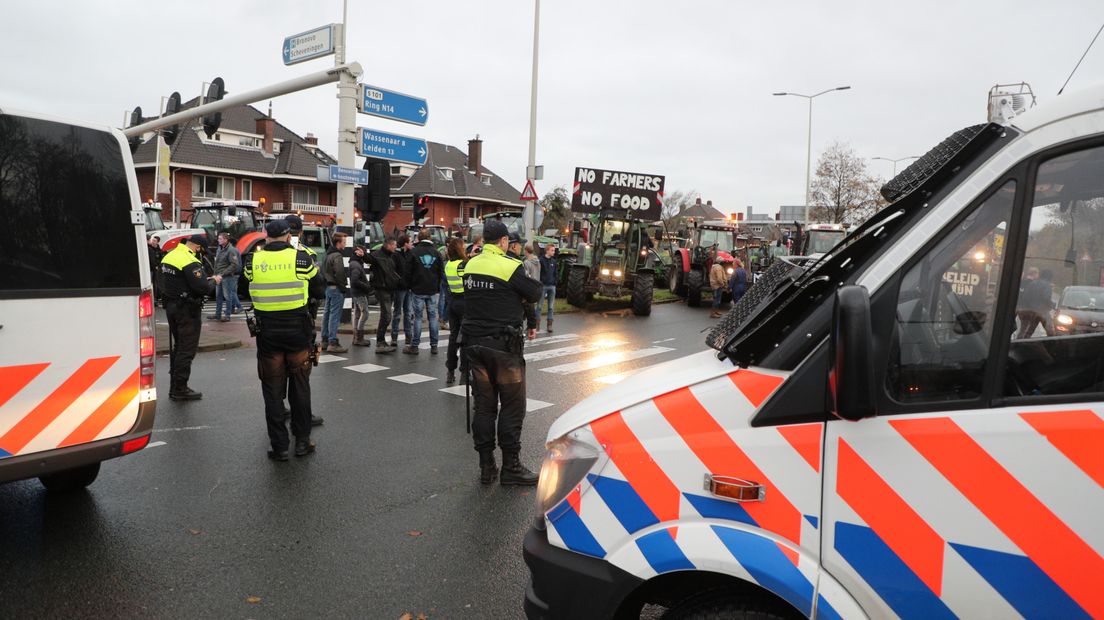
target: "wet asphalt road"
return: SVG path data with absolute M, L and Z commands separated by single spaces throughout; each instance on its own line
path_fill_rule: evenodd
M 0 617 L 327 618 L 399 618 L 404 612 L 436 618 L 519 618 L 528 573 L 521 555 L 521 539 L 535 516 L 534 489 L 481 486 L 477 480 L 477 458 L 464 427 L 464 397 L 444 392 L 444 338 L 439 356 L 380 355 L 357 347 L 313 370 L 313 407 L 326 421 L 314 434 L 317 454 L 283 464 L 269 461 L 253 347 L 198 355 L 191 384 L 206 395 L 197 403 L 173 403 L 166 398 L 167 360 L 159 359 L 161 394 L 151 446 L 132 456 L 104 463 L 98 480 L 85 492 L 51 496 L 33 479 L 0 487 Z M 554 351 L 528 363 L 528 396 L 532 401 L 523 435 L 523 461 L 536 471 L 549 425 L 567 408 L 605 385 L 600 379 L 702 351 L 709 310 L 666 303 L 646 318 L 576 314 L 558 316 L 554 341 L 539 341 L 526 352 Z M 604 339 L 610 347 L 576 354 L 568 347 Z M 390 378 L 411 373 L 434 378 L 410 385 Z M 347 368 L 364 364 L 386 367 L 362 373 Z M 643 349 L 653 353 L 633 360 L 617 361 Z M 603 364 L 593 370 L 564 364 Z

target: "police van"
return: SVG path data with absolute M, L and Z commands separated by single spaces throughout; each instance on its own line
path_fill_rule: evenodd
M 643 371 L 580 402 L 551 425 L 538 491 L 540 517 L 525 539 L 524 556 L 532 574 L 524 605 L 529 618 L 637 618 L 642 612 L 661 618 L 1104 618 L 1104 329 L 1073 329 L 1071 323 L 1101 320 L 1095 312 L 1067 313 L 1056 305 L 1065 297 L 1090 307 L 1104 283 L 1104 87 L 1058 98 L 1008 120 L 972 126 L 952 135 L 882 188 L 890 204 L 809 267 L 778 260 L 706 339 L 712 350 Z
M 102 461 L 141 450 L 149 441 L 155 412 L 153 303 L 144 229 L 144 216 L 127 141 L 120 131 L 0 108 L 0 425 L 0 482 L 38 477 L 49 490 L 79 489 L 95 481 Z

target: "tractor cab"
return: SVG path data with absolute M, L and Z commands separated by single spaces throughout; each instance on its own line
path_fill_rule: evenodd
M 151 198 L 147 203 L 143 205 L 145 229 L 148 238 L 149 238 L 168 228 L 165 224 L 162 217 L 162 208 L 160 203 L 155 203 Z
M 810 224 L 803 232 L 799 254 L 811 258 L 819 258 L 828 253 L 843 240 L 848 232 L 842 224 Z
M 381 222 L 375 221 L 366 221 L 358 219 L 354 228 L 354 243 L 363 245 L 374 251 L 381 246 L 386 236 Z
M 410 224 L 403 231 L 409 235 L 415 243 L 420 230 L 425 229 L 429 231 L 430 235 L 430 239 L 439 251 L 445 248 L 448 238 L 448 231 L 444 226 L 438 225 L 420 225 Z
M 217 235 L 226 232 L 243 255 L 254 249 L 258 242 L 264 238 L 258 218 L 262 202 L 243 200 L 224 201 L 224 200 L 193 203 L 190 227 L 204 232 L 208 238 L 208 248 L 213 250 L 217 244 Z
M 701 305 L 701 294 L 706 285 L 708 273 L 717 254 L 723 252 L 733 255 L 740 255 L 739 249 L 746 253 L 746 237 L 742 241 L 738 249 L 738 226 L 728 221 L 698 221 L 688 217 L 685 231 L 686 241 L 684 246 L 673 250 L 672 259 L 673 266 L 669 271 L 668 286 L 671 291 L 687 299 L 688 304 L 695 307 Z
M 655 268 L 655 253 L 648 250 L 652 242 L 646 230 L 647 224 L 638 220 L 625 218 L 623 212 L 602 212 L 591 217 L 590 242 L 581 244 L 579 252 L 567 275 L 567 301 L 573 305 L 581 308 L 596 294 L 614 298 L 631 295 L 634 315 L 643 316 L 650 314 Z

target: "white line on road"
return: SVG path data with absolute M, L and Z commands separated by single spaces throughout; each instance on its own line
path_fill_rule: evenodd
M 553 403 L 534 399 L 527 399 L 526 408 L 526 412 L 531 412 L 548 407 L 553 406 Z M 440 389 L 438 391 L 458 396 L 463 397 L 465 396 L 465 386 L 461 385 L 454 386 Z
M 605 353 L 587 360 L 539 369 L 543 372 L 566 375 L 587 371 L 602 367 L 660 354 L 675 350 L 671 348 L 659 346 L 629 351 L 620 351 Z
M 163 441 L 156 441 L 158 442 L 154 442 L 147 444 L 146 449 L 160 446 L 167 445 L 167 443 Z
M 361 373 L 370 373 L 389 369 L 388 367 L 369 363 L 344 367 L 344 369 Z
M 676 340 L 676 338 L 671 337 L 673 338 L 668 338 L 661 340 L 653 341 L 652 344 L 659 344 Z
M 415 384 L 435 380 L 435 377 L 414 373 L 407 374 L 389 377 L 388 379 L 408 384 Z
M 173 428 L 169 428 L 153 429 L 152 433 L 176 432 L 181 431 L 185 431 L 202 430 L 214 428 L 213 426 L 200 425 L 200 426 L 179 427 Z
M 334 355 L 322 354 L 318 359 L 318 363 L 321 364 L 347 360 L 347 358 Z
M 466 392 L 466 386 L 462 385 L 451 386 L 453 387 L 442 388 L 438 391 L 450 394 L 460 396 L 465 396 Z
M 571 333 L 537 338 L 531 341 L 526 341 L 525 346 L 527 347 L 539 346 L 547 344 L 553 344 L 573 340 L 579 338 L 578 334 Z
M 626 344 L 624 341 L 616 340 L 601 340 L 587 344 L 564 347 L 525 354 L 524 358 L 526 362 L 534 362 L 566 356 L 606 349 Z

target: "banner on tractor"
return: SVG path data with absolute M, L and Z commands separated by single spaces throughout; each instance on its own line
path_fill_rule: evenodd
M 625 211 L 627 216 L 642 220 L 652 221 L 661 219 L 661 214 L 664 192 L 664 176 L 657 175 L 611 171 L 582 167 L 576 168 L 574 181 L 571 208 L 574 213 L 598 213 L 604 211 Z

